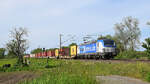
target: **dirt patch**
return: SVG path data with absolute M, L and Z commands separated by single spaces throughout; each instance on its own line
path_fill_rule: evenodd
M 12 72 L 10 73 L 1 73 L 0 76 L 0 84 L 15 84 L 25 80 L 31 80 L 36 77 L 38 76 L 34 73 L 30 72 Z
M 111 76 L 98 76 L 96 77 L 97 81 L 101 84 L 150 84 L 150 83 L 145 82 L 141 80 L 128 77 L 119 76 L 113 75 Z

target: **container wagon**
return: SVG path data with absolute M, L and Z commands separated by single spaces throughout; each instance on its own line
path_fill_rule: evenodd
M 48 52 L 47 50 L 48 57 L 51 58 L 55 58 L 55 50 L 49 50 Z
M 59 57 L 62 58 L 69 58 L 70 56 L 70 49 L 68 48 L 63 48 L 59 49 Z
M 45 52 L 40 52 L 42 53 L 42 57 L 45 58 L 47 58 L 47 51 L 43 51 Z

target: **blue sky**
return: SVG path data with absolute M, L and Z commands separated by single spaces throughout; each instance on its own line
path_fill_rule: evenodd
M 5 47 L 6 42 L 8 42 L 9 38 L 9 31 L 16 27 L 23 27 L 28 28 L 29 32 L 30 30 L 29 41 L 30 47 L 29 51 L 32 49 L 39 47 L 53 48 L 59 46 L 59 33 L 64 34 L 63 39 L 64 40 L 65 40 L 76 34 L 74 43 L 75 42 L 81 42 L 81 38 L 86 35 L 89 34 L 102 34 L 104 35 L 109 34 L 113 35 L 114 33 L 114 24 L 120 22 L 121 22 L 122 18 L 126 17 L 127 16 L 131 16 L 138 19 L 140 23 L 140 25 L 139 26 L 142 32 L 141 41 L 142 41 L 149 36 L 150 38 L 150 26 L 146 25 L 146 21 L 150 21 L 150 10 L 149 12 L 150 6 L 150 0 L 0 0 L 0 34 L 1 32 L 0 39 L 0 47 Z M 63 44 L 66 45 L 70 43 L 70 41 Z

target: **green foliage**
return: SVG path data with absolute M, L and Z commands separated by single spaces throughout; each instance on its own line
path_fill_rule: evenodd
M 5 64 L 9 64 L 14 65 L 16 63 L 17 59 L 0 59 L 0 67 L 1 67 Z
M 51 66 L 50 65 L 46 65 L 45 68 L 50 68 Z
M 146 81 L 150 82 L 150 71 L 146 76 Z
M 149 56 L 150 59 L 150 38 L 148 38 L 146 39 L 145 40 L 146 43 L 144 43 L 143 42 L 142 47 L 146 49 L 146 51 Z
M 137 58 L 136 53 L 131 51 L 123 51 L 125 52 L 121 52 L 114 58 L 117 59 L 130 59 Z
M 106 39 L 110 39 L 114 38 L 110 35 L 102 36 L 101 34 L 100 38 L 99 36 L 97 40 Z
M 138 45 L 140 42 L 140 38 L 141 32 L 139 26 L 138 28 L 139 23 L 137 19 L 135 18 L 130 17 L 126 17 L 126 19 L 125 17 L 121 23 L 119 23 L 115 24 L 115 35 L 119 41 L 123 44 L 124 49 L 127 50 L 131 49 L 133 51 L 138 47 L 137 43 Z
M 60 48 L 69 48 L 69 46 L 63 46 Z
M 150 64 L 142 63 L 113 63 L 97 62 L 86 62 L 73 60 L 69 61 L 62 60 L 56 61 L 57 60 L 52 60 L 52 63 L 53 61 L 55 66 L 55 63 L 59 63 L 57 64 L 60 65 L 52 68 L 48 68 L 48 71 L 46 70 L 45 69 L 45 73 L 40 77 L 30 81 L 26 81 L 22 84 L 95 84 L 97 83 L 95 79 L 96 76 L 103 75 L 117 75 L 128 76 L 138 78 L 145 79 L 145 77 L 149 71 L 150 70 L 149 65 Z
M 46 49 L 46 51 L 55 50 L 59 48 L 49 48 L 51 49 Z
M 38 48 L 33 50 L 32 49 L 31 54 L 34 54 L 42 52 L 42 48 Z
M 10 36 L 11 40 L 6 44 L 6 47 L 9 53 L 12 52 L 10 53 L 16 56 L 17 56 L 18 60 L 17 63 L 21 65 L 23 64 L 23 57 L 25 53 L 25 52 L 28 48 L 28 45 L 26 37 L 28 36 L 28 32 L 26 28 L 25 28 L 19 27 L 21 28 L 15 28 L 11 31 L 10 32 Z
M 127 76 L 141 79 L 149 81 L 150 76 L 148 74 L 150 70 L 150 65 L 146 63 L 138 62 L 133 63 L 125 62 L 127 63 L 121 62 L 116 63 L 100 62 L 87 61 L 73 60 L 60 60 L 50 59 L 49 63 L 47 64 L 47 59 L 30 59 L 31 63 L 29 66 L 30 67 L 12 67 L 4 71 L 6 72 L 23 71 L 27 71 L 41 73 L 41 74 L 39 77 L 35 78 L 32 80 L 27 80 L 20 83 L 21 84 L 97 84 L 96 77 L 96 76 L 107 75 L 116 75 Z M 13 64 L 18 60 L 14 59 L 10 60 L 6 59 L 5 60 L 0 60 L 1 61 L 2 61 L 2 64 L 0 64 L 0 68 L 3 63 L 8 63 Z M 49 68 L 45 68 L 46 64 L 48 67 Z M 1 71 L 1 67 L 0 69 Z
M 12 52 L 10 50 L 6 56 L 6 58 L 17 58 L 17 56 Z
M 127 51 L 121 52 L 114 58 L 117 59 L 143 59 L 144 57 L 147 58 L 149 56 L 143 51 L 134 51 L 131 50 Z
M 0 72 L 8 72 L 21 71 L 31 71 L 29 67 L 27 66 L 22 66 L 18 65 L 20 66 L 14 66 L 7 68 L 2 68 L 1 66 Z
M 72 43 L 68 46 L 71 47 L 69 46 L 78 45 L 76 43 Z
M 0 48 L 0 59 L 5 58 L 5 50 L 6 52 L 5 48 Z

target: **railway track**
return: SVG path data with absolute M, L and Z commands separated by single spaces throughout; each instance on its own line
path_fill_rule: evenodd
M 132 59 L 114 59 L 106 60 L 98 59 L 100 60 L 92 59 L 75 59 L 78 60 L 85 61 L 89 61 L 102 62 L 139 62 L 150 63 L 150 60 L 146 60 Z

